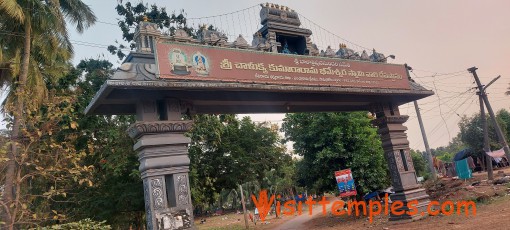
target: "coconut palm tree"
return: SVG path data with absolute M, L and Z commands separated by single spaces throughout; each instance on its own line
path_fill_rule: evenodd
M 17 167 L 15 161 L 19 136 L 20 128 L 23 124 L 23 112 L 28 98 L 43 98 L 45 90 L 45 82 L 55 69 L 68 61 L 72 55 L 73 50 L 66 25 L 67 21 L 74 24 L 78 32 L 82 32 L 97 20 L 90 7 L 79 0 L 0 0 L 0 45 L 0 65 L 4 67 L 0 75 L 0 87 L 7 86 L 10 91 L 4 104 L 4 110 L 12 116 L 11 148 L 7 155 L 8 160 L 5 169 L 5 188 L 2 199 L 3 209 L 2 221 L 6 224 L 3 229 L 14 229 L 17 206 L 14 188 Z

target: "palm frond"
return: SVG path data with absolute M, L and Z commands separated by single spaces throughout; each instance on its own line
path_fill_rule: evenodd
M 22 7 L 20 6 L 16 0 L 0 0 L 0 11 L 1 13 L 6 15 L 12 19 L 21 24 L 24 20 L 24 13 Z
M 26 86 L 23 95 L 35 102 L 30 104 L 38 105 L 47 98 L 48 92 L 47 85 L 56 82 L 69 68 L 69 60 L 71 59 L 73 50 L 66 24 L 66 20 L 72 24 L 76 24 L 76 29 L 80 32 L 94 24 L 96 18 L 91 9 L 80 0 L 47 0 L 43 1 L 33 0 L 18 1 L 14 0 L 0 0 L 0 22 L 12 20 L 12 15 L 3 12 L 11 11 L 15 14 L 14 9 L 20 9 L 24 20 L 11 23 L 0 23 L 0 29 L 5 32 L 0 33 L 0 80 L 0 86 L 8 90 L 7 96 L 2 106 L 4 111 L 10 111 L 17 102 L 16 93 L 18 79 L 20 74 L 22 55 L 24 47 L 25 27 L 23 23 L 30 19 L 31 27 L 31 46 Z
M 71 23 L 76 25 L 76 30 L 81 33 L 86 29 L 93 25 L 97 20 L 97 19 L 93 12 L 91 8 L 80 0 L 60 0 L 60 6 L 61 10 L 65 16 L 65 18 L 71 22 Z

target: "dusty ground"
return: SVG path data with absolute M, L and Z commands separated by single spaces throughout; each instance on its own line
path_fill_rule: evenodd
M 219 216 L 203 217 L 199 217 L 195 218 L 195 225 L 200 229 L 216 230 L 231 229 L 245 229 L 245 223 L 243 214 L 229 213 L 231 214 L 227 214 Z M 276 218 L 275 215 L 268 215 L 264 222 L 258 221 L 256 225 L 249 218 L 248 221 L 250 229 L 282 229 L 277 227 L 282 225 L 290 220 L 295 220 L 300 216 L 287 216 L 281 215 L 281 218 Z M 202 224 L 200 222 L 201 219 L 206 219 L 206 222 Z M 303 205 L 303 210 L 308 210 L 307 206 Z M 296 221 L 304 223 L 311 219 L 311 218 L 304 221 Z M 250 211 L 253 213 L 253 210 Z
M 432 200 L 436 200 L 440 201 L 451 200 L 455 201 L 460 200 L 475 201 L 477 206 L 477 211 L 476 216 L 453 215 L 449 216 L 442 215 L 436 216 L 431 216 L 413 222 L 401 223 L 396 224 L 388 221 L 388 216 L 382 215 L 375 217 L 373 223 L 369 223 L 367 217 L 333 216 L 329 212 L 328 215 L 298 216 L 285 217 L 276 219 L 274 216 L 268 216 L 265 224 L 249 222 L 250 229 L 306 229 L 308 230 L 319 229 L 421 229 L 427 230 L 434 229 L 474 229 L 478 230 L 482 227 L 487 227 L 487 229 L 510 229 L 510 183 L 495 185 L 491 181 L 487 181 L 487 173 L 474 173 L 472 178 L 466 181 L 461 180 L 443 179 L 437 181 L 433 183 L 428 182 L 424 185 Z M 198 229 L 244 229 L 244 219 L 242 214 L 227 214 L 227 215 L 208 217 L 206 223 L 200 225 L 200 218 L 197 218 L 195 223 Z M 510 168 L 495 170 L 494 175 L 495 179 L 500 179 L 506 175 L 510 175 Z M 317 208 L 315 206 L 314 213 Z
M 461 200 L 471 200 L 476 202 L 477 208 L 477 212 L 475 216 L 455 215 L 447 216 L 443 215 L 431 216 L 413 222 L 401 223 L 390 223 L 387 216 L 382 215 L 375 217 L 373 223 L 370 223 L 366 217 L 361 217 L 357 218 L 344 216 L 338 217 L 330 215 L 326 216 L 321 216 L 310 221 L 305 224 L 301 229 L 391 229 L 421 229 L 425 230 L 436 229 L 474 229 L 478 230 L 484 227 L 487 229 L 510 229 L 510 183 L 495 185 L 491 181 L 487 181 L 487 177 L 486 173 L 475 173 L 472 178 L 466 181 L 459 180 L 445 179 L 440 180 L 433 183 L 428 183 L 424 185 L 430 195 L 431 199 L 440 201 L 450 200 L 454 201 Z M 510 175 L 510 168 L 493 172 L 496 179 L 502 178 L 504 174 Z
M 441 215 L 432 217 L 432 215 L 421 220 L 401 224 L 389 223 L 387 216 L 377 216 L 371 225 L 366 218 L 340 217 L 332 217 L 328 216 L 313 219 L 304 225 L 301 229 L 350 229 L 354 230 L 363 229 L 420 229 L 424 230 L 437 229 L 468 229 L 479 230 L 480 228 L 491 229 L 509 229 L 510 221 L 510 196 L 504 196 L 495 198 L 485 204 L 477 204 L 477 215 L 468 217 L 455 215 L 447 216 Z

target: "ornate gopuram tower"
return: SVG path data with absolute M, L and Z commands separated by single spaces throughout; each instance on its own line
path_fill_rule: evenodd
M 312 35 L 312 31 L 308 29 L 300 27 L 301 23 L 297 12 L 288 8 L 289 7 L 269 3 L 261 4 L 260 18 L 262 27 L 255 33 L 252 45 L 255 47 L 268 43 L 269 51 L 277 53 L 282 53 L 302 55 L 310 55 L 315 56 L 319 54 L 317 48 L 312 43 L 310 36 Z

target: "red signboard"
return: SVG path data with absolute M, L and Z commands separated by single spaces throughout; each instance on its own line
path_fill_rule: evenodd
M 255 83 L 324 86 L 330 86 L 358 88 L 409 89 L 408 75 L 404 65 L 391 64 L 318 57 L 280 54 L 247 50 L 225 48 L 179 43 L 157 43 L 157 62 L 159 78 L 172 79 Z
M 357 193 L 354 181 L 351 170 L 349 169 L 339 171 L 335 171 L 335 177 L 340 194 L 339 197 L 344 197 L 355 196 Z

